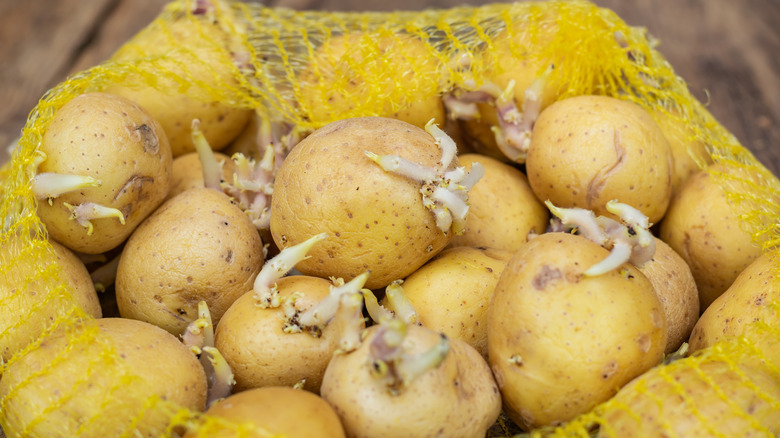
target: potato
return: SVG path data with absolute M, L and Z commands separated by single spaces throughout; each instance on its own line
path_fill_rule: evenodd
M 253 288 L 253 283 L 264 262 L 262 240 L 250 219 L 223 193 L 209 188 L 201 188 L 187 191 L 167 201 L 136 230 L 126 244 L 119 261 L 115 286 L 118 306 L 122 317 L 142 320 L 163 328 L 173 334 L 180 336 L 190 322 L 198 318 L 198 302 L 205 301 L 216 324 L 234 300 Z
M 674 167 L 672 175 L 672 193 L 676 193 L 680 186 L 691 176 L 696 173 L 704 166 L 712 164 L 712 160 L 707 150 L 705 143 L 696 139 L 694 131 L 690 126 L 686 126 L 678 114 L 673 110 L 666 112 L 657 109 L 651 114 L 668 141 L 674 160 Z
M 510 418 L 525 429 L 560 424 L 571 419 L 613 396 L 621 386 L 658 363 L 662 359 L 666 341 L 663 309 L 649 280 L 635 266 L 625 263 L 621 268 L 594 277 L 584 277 L 583 271 L 608 256 L 607 250 L 581 236 L 564 233 L 546 233 L 531 240 L 512 257 L 499 279 L 488 312 L 488 338 L 489 360 L 503 397 L 505 410 Z
M 660 225 L 659 237 L 680 254 L 690 267 L 698 288 L 700 300 L 700 312 L 704 312 L 716 298 L 726 291 L 742 271 L 762 253 L 760 247 L 752 242 L 752 236 L 742 229 L 742 220 L 735 214 L 724 190 L 710 172 L 731 172 L 721 164 L 715 164 L 691 177 L 680 189 L 674 198 L 664 219 Z
M 715 344 L 725 337 L 745 335 L 746 328 L 751 324 L 759 320 L 771 325 L 776 318 L 772 318 L 773 306 L 780 302 L 780 291 L 775 274 L 778 266 L 776 256 L 771 253 L 764 253 L 743 270 L 729 288 L 712 303 L 704 312 L 696 323 L 691 334 L 689 343 L 692 351 L 706 348 Z
M 438 58 L 430 56 L 430 49 L 418 37 L 403 34 L 379 37 L 357 32 L 334 36 L 318 48 L 311 63 L 298 79 L 302 82 L 300 102 L 309 119 L 315 126 L 320 127 L 335 120 L 340 113 L 340 118 L 360 116 L 380 116 L 398 119 L 422 128 L 433 118 L 438 123 L 444 123 L 444 107 L 439 96 L 426 85 L 438 79 Z M 376 86 L 385 87 L 388 93 L 398 94 L 407 91 L 399 99 L 391 100 L 370 88 Z M 360 105 L 371 105 L 382 109 L 376 114 L 360 113 Z M 369 44 L 375 51 L 361 51 L 361 43 Z M 416 96 L 412 92 L 428 92 L 424 97 Z M 386 99 L 374 103 L 371 99 Z
M 665 354 L 670 354 L 676 351 L 688 338 L 699 317 L 699 297 L 694 278 L 686 262 L 670 247 L 660 239 L 655 238 L 655 253 L 650 261 L 645 263 L 638 268 L 652 283 L 664 310 L 667 333 Z
M 181 81 L 154 88 L 141 76 L 131 76 L 122 83 L 110 84 L 104 91 L 124 96 L 139 103 L 160 122 L 170 142 L 171 149 L 174 157 L 195 151 L 191 136 L 191 124 L 193 119 L 200 120 L 203 133 L 213 150 L 221 150 L 238 136 L 251 117 L 253 110 L 226 103 L 234 97 L 224 95 L 239 85 L 237 68 L 229 63 L 239 56 L 227 32 L 222 29 L 219 22 L 210 23 L 205 20 L 181 19 L 166 23 L 167 29 L 152 25 L 138 34 L 132 42 L 120 49 L 110 61 L 135 63 L 139 59 L 154 59 L 156 68 L 167 73 L 160 81 L 171 81 L 171 75 L 176 75 Z
M 419 321 L 425 327 L 444 334 L 451 339 L 459 339 L 474 347 L 487 361 L 487 311 L 490 300 L 500 275 L 513 253 L 508 251 L 465 247 L 457 247 L 444 250 L 433 259 L 406 278 L 403 283 L 403 291 L 418 313 Z
M 19 351 L 38 338 L 55 319 L 71 312 L 76 316 L 86 315 L 99 319 L 102 315 L 100 303 L 89 273 L 79 258 L 71 251 L 54 241 L 33 240 L 25 244 L 18 237 L 9 237 L 9 240 L 0 243 L 0 262 L 6 270 L 4 275 L 0 275 L 0 331 L 0 361 L 6 361 Z M 61 271 L 54 281 L 61 281 L 64 287 L 57 289 L 47 289 L 48 285 L 39 275 L 55 275 L 57 268 L 50 262 L 55 260 Z
M 559 207 L 579 207 L 592 210 L 598 215 L 610 216 L 605 207 L 607 202 L 614 199 L 637 208 L 654 224 L 662 218 L 669 203 L 671 192 L 671 179 L 674 162 L 668 143 L 661 130 L 646 110 L 634 103 L 605 96 L 585 96 L 569 98 L 556 102 L 543 111 L 534 125 L 526 165 L 529 182 L 539 200 L 549 200 Z
M 204 181 L 202 165 L 197 152 L 182 155 L 174 159 L 172 163 L 171 186 L 167 199 L 169 199 L 187 190 L 204 187 Z M 233 161 L 227 156 L 218 152 L 213 154 L 217 161 L 222 163 L 223 179 L 231 182 L 234 169 Z
M 366 270 L 372 271 L 366 287 L 373 289 L 384 287 L 392 281 L 407 276 L 435 255 L 448 244 L 453 234 L 440 231 L 431 210 L 424 206 L 421 195 L 422 183 L 385 171 L 368 157 L 365 152 L 397 155 L 424 166 L 435 166 L 441 158 L 442 152 L 432 136 L 408 123 L 388 118 L 369 117 L 344 120 L 332 123 L 316 131 L 299 143 L 286 158 L 276 177 L 271 205 L 271 232 L 278 247 L 282 248 L 297 244 L 312 236 L 323 232 L 334 237 L 318 245 L 309 252 L 310 258 L 299 263 L 295 268 L 308 276 L 353 278 Z
M 292 386 L 306 379 L 303 388 L 319 394 L 322 377 L 331 358 L 338 347 L 338 328 L 329 323 L 318 335 L 306 332 L 286 333 L 285 309 L 281 307 L 261 309 L 253 293 L 246 293 L 231 305 L 218 325 L 215 335 L 215 346 L 223 355 L 233 371 L 236 382 L 235 390 L 240 391 L 252 388 L 275 386 Z M 328 296 L 332 283 L 324 279 L 306 276 L 290 276 L 276 281 L 276 288 L 282 301 L 294 294 L 301 294 L 294 302 L 294 308 L 300 312 L 307 310 Z
M 322 383 L 322 397 L 336 410 L 349 437 L 427 437 L 431 436 L 462 437 L 483 437 L 500 413 L 500 396 L 487 365 L 478 352 L 463 341 L 449 340 L 449 352 L 437 367 L 429 369 L 393 393 L 382 380 L 376 377 L 376 369 L 382 367 L 372 360 L 371 352 L 374 339 L 383 333 L 377 324 L 367 329 L 364 341 L 360 348 L 348 354 L 336 355 L 328 366 Z M 440 334 L 420 326 L 409 326 L 401 345 L 406 353 L 413 356 L 427 351 L 441 341 Z
M 545 232 L 549 218 L 549 211 L 535 196 L 528 183 L 528 179 L 520 170 L 491 158 L 475 154 L 465 154 L 459 156 L 460 163 L 470 169 L 473 162 L 479 162 L 485 168 L 485 174 L 469 193 L 469 212 L 464 233 L 453 237 L 449 245 L 453 247 L 460 246 L 483 247 L 514 251 L 526 243 L 529 237 Z
M 183 438 L 207 437 L 224 438 L 243 436 L 250 438 L 266 438 L 271 435 L 292 438 L 307 438 L 311 437 L 334 438 L 345 438 L 345 433 L 337 415 L 331 406 L 318 396 L 307 391 L 285 387 L 266 387 L 243 391 L 216 402 L 208 408 L 203 429 L 189 431 Z M 239 430 L 247 433 L 243 435 L 236 435 Z M 224 421 L 213 421 L 217 418 Z
M 205 407 L 207 387 L 205 374 L 196 356 L 172 335 L 148 323 L 118 318 L 105 318 L 70 327 L 68 331 L 61 330 L 45 338 L 39 348 L 32 350 L 8 366 L 0 381 L 0 400 L 4 401 L 4 429 L 9 438 L 22 436 L 39 437 L 95 437 L 118 436 L 133 428 L 138 436 L 155 437 L 162 435 L 179 408 L 201 410 Z
M 767 437 L 780 435 L 780 416 L 776 405 L 770 401 L 780 399 L 780 380 L 766 369 L 738 363 L 729 363 L 715 359 L 699 359 L 692 358 L 683 363 L 653 369 L 625 386 L 605 408 L 599 437 L 621 437 L 640 436 L 649 438 L 674 436 L 697 437 Z
M 43 174 L 66 174 L 93 178 L 100 182 L 53 197 L 42 195 L 43 199 L 39 202 L 37 212 L 52 238 L 75 251 L 92 254 L 103 253 L 120 245 L 144 219 L 162 203 L 169 190 L 171 167 L 171 153 L 167 139 L 158 122 L 141 107 L 125 98 L 102 93 L 87 93 L 74 98 L 59 109 L 46 129 L 40 148 L 46 158 L 39 167 L 35 183 L 40 183 Z M 92 208 L 96 204 L 114 211 L 102 213 Z

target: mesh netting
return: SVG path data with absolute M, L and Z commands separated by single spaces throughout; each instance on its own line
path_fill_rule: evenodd
M 688 139 L 703 142 L 713 162 L 722 163 L 729 171 L 712 173 L 724 189 L 743 227 L 767 253 L 780 244 L 780 182 L 697 102 L 642 29 L 630 27 L 612 12 L 580 1 L 506 4 L 418 12 L 368 13 L 297 12 L 252 4 L 220 3 L 208 14 L 194 13 L 200 2 L 172 2 L 155 21 L 119 50 L 112 60 L 75 75 L 46 93 L 32 112 L 11 163 L 2 170 L 0 217 L 2 222 L 0 272 L 9 288 L 1 292 L 0 307 L 15 309 L 14 317 L 0 325 L 2 343 L 22 346 L 0 368 L 4 372 L 22 356 L 35 353 L 51 344 L 64 346 L 48 362 L 15 377 L 13 389 L 0 400 L 0 421 L 9 436 L 54 436 L 62 431 L 48 429 L 53 414 L 70 430 L 87 435 L 122 436 L 176 434 L 189 426 L 204 438 L 225 421 L 195 413 L 157 397 L 146 399 L 142 381 L 119 359 L 112 345 L 98 337 L 85 312 L 75 303 L 38 216 L 31 186 L 41 137 L 57 109 L 77 95 L 119 83 L 129 87 L 152 86 L 162 91 L 175 90 L 202 101 L 218 101 L 233 107 L 254 109 L 270 120 L 305 133 L 337 119 L 358 116 L 394 114 L 458 88 L 475 90 L 519 61 L 537 76 L 554 64 L 548 83 L 557 84 L 554 99 L 586 94 L 608 95 L 631 101 L 691 127 Z M 735 436 L 748 429 L 772 435 L 780 429 L 757 420 L 780 412 L 780 393 L 777 388 L 778 362 L 777 302 L 740 337 L 729 338 L 697 354 L 656 368 L 633 382 L 616 397 L 562 427 L 534 431 L 533 435 L 617 437 L 643 433 L 670 436 L 683 433 L 680 427 L 701 428 L 713 436 Z M 24 387 L 41 384 L 54 388 L 26 406 L 29 419 L 10 418 L 5 408 Z M 187 26 L 194 42 L 211 46 L 214 55 L 206 63 L 200 51 L 174 35 L 173 26 Z M 76 374 L 79 379 L 66 388 L 47 380 L 60 373 Z M 271 436 L 246 425 L 227 425 L 241 436 Z M 155 52 L 154 47 L 165 42 L 177 49 L 168 55 Z M 110 384 L 97 394 L 88 389 L 110 378 Z M 18 298 L 34 294 L 33 301 Z

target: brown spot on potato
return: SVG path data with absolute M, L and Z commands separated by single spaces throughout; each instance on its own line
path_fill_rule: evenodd
M 532 282 L 533 287 L 538 290 L 544 290 L 549 283 L 555 280 L 560 279 L 564 276 L 559 269 L 550 267 L 550 266 L 545 264 L 541 267 L 539 271 L 533 279 Z
M 135 131 L 139 136 L 143 144 L 144 151 L 148 153 L 155 154 L 159 153 L 159 140 L 156 133 L 150 126 L 146 124 L 142 124 L 142 125 L 135 127 Z
M 602 379 L 606 380 L 608 379 L 615 374 L 618 370 L 619 366 L 616 360 L 612 360 L 606 364 L 605 365 L 602 370 Z
M 619 131 L 616 129 L 614 133 L 614 146 L 616 158 L 614 163 L 599 170 L 590 181 L 588 184 L 586 194 L 586 204 L 588 208 L 592 208 L 593 204 L 600 194 L 610 177 L 625 163 L 626 157 L 626 151 L 620 141 Z

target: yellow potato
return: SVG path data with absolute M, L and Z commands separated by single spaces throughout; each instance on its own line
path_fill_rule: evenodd
M 379 331 L 379 326 L 375 325 L 367 329 L 364 340 L 360 348 L 350 353 L 335 356 L 327 367 L 322 386 L 322 397 L 336 410 L 349 437 L 381 438 L 386 437 L 438 436 L 455 438 L 483 436 L 499 415 L 501 406 L 499 394 L 489 368 L 478 352 L 464 342 L 450 339 L 450 349 L 443 361 L 435 368 L 427 370 L 393 394 L 375 374 L 376 369 L 370 358 L 372 341 Z M 420 326 L 410 326 L 402 344 L 408 354 L 413 355 L 421 354 L 440 342 L 440 334 Z
M 780 290 L 776 276 L 778 263 L 776 256 L 771 253 L 767 253 L 760 256 L 741 272 L 732 285 L 707 308 L 696 323 L 691 334 L 689 344 L 693 351 L 710 347 L 725 337 L 744 335 L 747 326 L 759 320 L 769 324 L 775 323 L 778 318 L 772 316 L 772 306 L 780 304 Z
M 161 204 L 169 190 L 171 167 L 171 153 L 167 139 L 159 123 L 137 104 L 125 98 L 102 93 L 88 93 L 76 97 L 59 109 L 44 133 L 40 149 L 47 157 L 38 168 L 38 174 L 50 173 L 88 176 L 100 181 L 99 187 L 87 187 L 58 196 L 49 203 L 46 199 L 39 202 L 37 212 L 52 238 L 73 250 L 84 253 L 96 254 L 105 252 L 120 245 L 145 218 Z M 108 217 L 91 219 L 89 210 L 78 214 L 65 204 L 75 207 L 92 203 L 118 210 L 123 217 Z M 89 220 L 89 224 L 80 222 L 80 218 Z
M 664 219 L 660 225 L 659 237 L 675 250 L 687 262 L 696 281 L 700 299 L 700 312 L 704 312 L 716 298 L 726 291 L 742 271 L 761 254 L 760 247 L 752 242 L 752 236 L 743 230 L 740 217 L 734 213 L 724 190 L 717 181 L 709 172 L 730 172 L 718 163 L 706 170 L 702 170 L 690 178 L 680 189 L 674 198 Z
M 365 116 L 380 116 L 398 119 L 422 128 L 433 118 L 440 124 L 444 122 L 444 108 L 439 95 L 432 92 L 430 85 L 438 76 L 438 59 L 429 55 L 430 51 L 419 38 L 409 35 L 388 36 L 375 39 L 371 35 L 358 32 L 335 36 L 318 48 L 311 63 L 298 79 L 302 82 L 300 104 L 314 125 L 320 127 L 339 118 Z M 378 84 L 390 93 L 400 93 L 406 90 L 400 102 L 391 100 L 376 91 L 372 84 Z M 376 114 L 359 113 L 362 106 L 371 107 L 372 99 L 385 99 L 375 103 L 382 109 Z M 430 93 L 422 98 L 412 94 L 415 90 Z M 371 49 L 363 52 L 361 42 Z
M 433 213 L 423 205 L 420 191 L 422 184 L 402 176 L 385 171 L 364 154 L 367 150 L 380 155 L 389 154 L 397 155 L 424 166 L 434 166 L 441 160 L 441 151 L 431 135 L 407 123 L 390 118 L 366 117 L 334 122 L 316 131 L 298 144 L 285 159 L 276 177 L 271 205 L 271 232 L 278 247 L 283 248 L 303 242 L 311 236 L 325 232 L 331 237 L 310 250 L 309 258 L 297 264 L 296 269 L 309 276 L 353 278 L 367 270 L 372 272 L 365 286 L 371 289 L 384 287 L 392 281 L 405 277 L 425 263 L 448 244 L 453 234 L 438 230 Z
M 540 200 L 549 200 L 559 207 L 579 207 L 592 210 L 598 215 L 611 216 L 605 207 L 606 203 L 614 199 L 639 209 L 654 224 L 662 218 L 669 203 L 671 192 L 671 181 L 674 162 L 668 143 L 661 130 L 646 110 L 636 104 L 610 97 L 585 95 L 564 99 L 553 104 L 543 111 L 534 126 L 526 166 L 528 178 L 533 191 Z
M 331 438 L 344 438 L 345 433 L 337 415 L 331 406 L 318 396 L 307 391 L 288 387 L 267 387 L 243 391 L 218 401 L 209 407 L 205 414 L 212 419 L 207 419 L 206 428 L 186 433 L 183 438 L 209 437 L 220 438 L 230 438 L 238 436 L 249 438 L 267 438 L 271 436 L 282 436 L 288 438 L 308 438 L 312 437 Z M 237 435 L 241 430 L 245 435 Z M 218 418 L 223 421 L 213 421 Z
M 503 397 L 505 410 L 510 418 L 525 429 L 560 424 L 588 411 L 615 394 L 622 385 L 659 363 L 663 356 L 666 340 L 663 309 L 649 280 L 634 266 L 626 263 L 616 270 L 594 277 L 584 277 L 584 271 L 607 256 L 609 251 L 583 237 L 566 233 L 546 233 L 531 240 L 514 255 L 502 273 L 488 310 L 488 338 L 489 360 Z
M 174 157 L 195 151 L 191 136 L 191 126 L 193 118 L 201 121 L 200 128 L 212 149 L 219 150 L 225 147 L 240 133 L 251 117 L 253 110 L 223 103 L 229 99 L 219 94 L 238 86 L 238 70 L 232 65 L 230 56 L 237 55 L 229 52 L 233 46 L 228 33 L 223 30 L 218 23 L 182 19 L 167 23 L 167 29 L 151 26 L 138 35 L 133 42 L 117 52 L 110 60 L 118 62 L 133 62 L 138 59 L 153 58 L 160 69 L 170 74 L 179 75 L 186 86 L 182 87 L 182 83 L 171 83 L 160 89 L 148 85 L 143 78 L 132 77 L 124 83 L 110 84 L 104 91 L 124 96 L 137 102 L 159 121 L 168 137 Z M 161 82 L 171 77 L 163 76 Z
M 658 438 L 673 436 L 702 438 L 715 437 L 767 437 L 780 435 L 780 416 L 776 405 L 770 402 L 780 398 L 780 380 L 766 369 L 737 363 L 731 364 L 713 359 L 689 360 L 690 364 L 674 364 L 669 367 L 657 367 L 625 386 L 608 405 L 604 412 L 599 438 L 637 437 Z
M 181 335 L 189 323 L 198 318 L 198 302 L 205 301 L 208 306 L 215 324 L 235 300 L 253 287 L 254 281 L 264 262 L 261 238 L 248 216 L 235 205 L 225 193 L 207 188 L 201 188 L 187 191 L 167 201 L 136 230 L 126 244 L 119 262 L 115 284 L 117 304 L 122 317 L 142 320 L 161 327 L 175 335 Z
M 527 177 L 519 170 L 492 158 L 475 154 L 465 154 L 458 157 L 461 164 L 470 169 L 473 162 L 479 162 L 485 168 L 485 173 L 469 193 L 469 212 L 464 233 L 453 237 L 450 246 L 455 247 L 460 246 L 483 247 L 514 251 L 526 243 L 529 237 L 546 232 L 550 212 L 535 196 L 528 183 Z
M 655 110 L 652 115 L 667 139 L 674 159 L 674 170 L 672 174 L 672 189 L 673 195 L 685 181 L 704 166 L 709 165 L 712 161 L 704 143 L 696 139 L 693 129 L 687 125 L 673 112 L 665 113 L 659 110 Z
M 171 188 L 167 200 L 187 190 L 204 187 L 204 182 L 202 164 L 196 151 L 179 156 L 172 161 Z M 222 161 L 223 179 L 232 182 L 232 177 L 234 169 L 233 161 L 227 156 L 216 151 L 214 155 L 218 163 Z
M 17 352 L 39 337 L 43 332 L 57 317 L 64 316 L 71 311 L 97 318 L 103 316 L 97 294 L 87 269 L 78 257 L 68 249 L 52 240 L 48 241 L 53 251 L 53 259 L 47 251 L 45 242 L 36 240 L 26 244 L 21 244 L 20 239 L 12 238 L 0 244 L 0 263 L 10 269 L 0 276 L 0 334 L 0 359 L 7 361 Z M 62 271 L 61 280 L 65 287 L 59 290 L 51 290 L 47 293 L 47 286 L 42 279 L 30 282 L 40 272 L 53 274 L 55 269 L 50 260 L 56 261 Z M 36 252 L 41 252 L 37 257 L 32 255 Z
M 699 297 L 694 278 L 686 262 L 670 247 L 660 239 L 655 238 L 655 253 L 650 261 L 643 264 L 639 269 L 652 283 L 664 310 L 667 332 L 667 339 L 665 353 L 670 354 L 676 351 L 688 338 L 699 317 Z
M 232 368 L 236 382 L 235 390 L 241 391 L 252 388 L 275 386 L 291 386 L 305 379 L 304 388 L 318 394 L 326 367 L 338 346 L 338 333 L 329 323 L 318 338 L 309 333 L 285 333 L 285 315 L 282 307 L 264 309 L 259 307 L 252 292 L 243 295 L 229 308 L 218 325 L 215 336 L 215 344 Z M 281 300 L 297 292 L 303 295 L 295 300 L 295 308 L 302 312 L 318 303 L 328 295 L 332 283 L 326 279 L 304 276 L 290 276 L 278 280 L 276 284 Z
M 404 293 L 413 305 L 419 316 L 419 320 L 422 325 L 435 331 L 443 333 L 451 339 L 460 339 L 475 348 L 487 360 L 487 315 L 488 305 L 500 275 L 513 253 L 508 251 L 491 249 L 480 249 L 468 247 L 457 247 L 445 250 L 405 279 L 402 285 Z
M 137 436 L 158 437 L 166 430 L 171 419 L 180 407 L 198 411 L 205 408 L 207 386 L 205 374 L 195 355 L 173 336 L 161 329 L 143 322 L 117 318 L 87 320 L 82 327 L 77 325 L 66 331 L 59 331 L 44 339 L 41 345 L 8 366 L 0 381 L 0 400 L 4 401 L 4 429 L 9 438 L 23 436 L 38 437 L 96 437 L 119 436 L 134 427 Z

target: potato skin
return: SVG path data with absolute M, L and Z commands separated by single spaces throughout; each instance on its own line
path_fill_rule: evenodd
M 172 157 L 168 141 L 159 123 L 137 104 L 125 98 L 104 93 L 87 93 L 74 98 L 58 110 L 44 134 L 40 150 L 46 154 L 46 159 L 38 168 L 39 173 L 49 172 L 90 176 L 101 181 L 102 185 L 64 194 L 52 200 L 52 206 L 44 200 L 38 203 L 38 214 L 54 239 L 75 251 L 92 254 L 103 253 L 120 245 L 144 219 L 162 203 L 169 190 Z M 115 218 L 93 220 L 94 231 L 92 235 L 87 235 L 87 229 L 71 219 L 71 212 L 64 204 L 78 205 L 87 202 L 92 202 L 122 211 L 125 221 L 124 226 Z
M 666 210 L 671 196 L 673 159 L 667 140 L 648 112 L 637 104 L 605 96 L 578 96 L 557 101 L 542 112 L 534 125 L 526 166 L 529 182 L 536 196 L 542 201 L 547 200 L 560 207 L 579 207 L 592 210 L 598 215 L 612 216 L 605 208 L 607 202 L 615 199 L 639 209 L 653 223 L 659 222 Z
M 405 279 L 402 285 L 405 294 L 413 305 L 419 316 L 422 325 L 435 331 L 443 333 L 451 339 L 459 339 L 474 347 L 487 361 L 487 313 L 490 300 L 501 273 L 514 252 L 485 248 L 457 247 L 446 249 Z
M 13 267 L 0 277 L 0 323 L 0 359 L 7 361 L 17 352 L 38 338 L 55 318 L 77 308 L 90 317 L 99 318 L 103 315 L 100 303 L 89 273 L 79 258 L 67 248 L 52 240 L 48 241 L 53 251 L 53 259 L 62 269 L 62 282 L 69 290 L 59 292 L 40 279 L 34 282 L 28 282 L 38 272 L 45 270 L 52 260 L 49 254 L 44 254 L 45 248 L 41 242 L 22 243 L 19 238 L 12 238 L 0 245 L 0 260 Z M 24 245 L 22 251 L 38 251 L 42 253 L 36 257 L 24 252 L 16 253 L 15 245 Z M 13 327 L 21 321 L 20 325 Z
M 235 300 L 253 287 L 254 280 L 263 265 L 262 240 L 250 219 L 223 193 L 212 189 L 202 188 L 187 191 L 167 201 L 136 230 L 126 244 L 119 262 L 115 285 L 117 301 L 122 317 L 142 320 L 161 327 L 175 335 L 180 335 L 189 323 L 198 317 L 198 302 L 204 300 L 208 305 L 215 324 Z
M 345 433 L 337 415 L 331 406 L 321 398 L 310 392 L 289 387 L 278 386 L 252 389 L 233 394 L 226 398 L 215 402 L 206 412 L 207 436 L 217 438 L 234 438 L 240 425 L 246 433 L 245 438 L 266 438 L 270 435 L 290 438 L 307 438 L 311 437 L 332 438 L 344 438 Z M 194 430 L 184 434 L 184 438 L 194 438 L 200 435 Z M 230 423 L 215 422 L 207 417 L 225 419 Z M 247 423 L 258 429 L 257 431 L 250 430 Z
M 780 400 L 780 380 L 765 368 L 739 363 L 735 358 L 732 363 L 713 358 L 700 360 L 690 357 L 687 361 L 653 369 L 625 386 L 604 409 L 600 438 L 643 436 L 650 438 L 676 436 L 701 438 L 716 437 L 765 437 L 780 435 L 780 417 L 776 406 L 766 400 Z
M 692 352 L 712 346 L 725 337 L 743 335 L 748 325 L 759 320 L 770 324 L 773 302 L 780 301 L 780 291 L 774 274 L 777 270 L 777 258 L 770 253 L 765 253 L 758 258 L 742 271 L 732 285 L 707 308 L 696 323 L 691 334 L 689 342 Z
M 658 363 L 663 356 L 666 340 L 663 310 L 651 284 L 634 266 L 627 264 L 616 270 L 596 277 L 583 277 L 583 272 L 607 256 L 608 251 L 583 237 L 566 233 L 547 233 L 533 239 L 515 254 L 502 273 L 493 296 L 488 313 L 488 336 L 489 360 L 503 397 L 505 410 L 511 419 L 525 429 L 559 424 L 587 411 L 616 393 L 619 387 Z
M 698 288 L 700 300 L 700 312 L 704 312 L 718 296 L 725 292 L 743 270 L 762 253 L 760 247 L 752 242 L 751 235 L 741 229 L 741 219 L 735 215 L 723 189 L 709 172 L 730 172 L 726 167 L 716 164 L 693 175 L 680 189 L 674 198 L 664 219 L 660 224 L 659 237 L 680 254 L 690 267 Z
M 655 253 L 651 260 L 638 268 L 652 283 L 664 310 L 667 332 L 667 338 L 665 354 L 670 354 L 676 351 L 688 338 L 699 317 L 699 296 L 695 281 L 688 265 L 672 248 L 660 239 L 655 238 Z
M 27 426 L 30 437 L 95 437 L 120 436 L 127 428 L 134 427 L 142 437 L 160 437 L 179 406 L 199 411 L 205 408 L 207 386 L 205 374 L 195 355 L 172 335 L 147 323 L 119 318 L 106 318 L 86 321 L 83 328 L 74 325 L 69 332 L 59 331 L 43 340 L 41 345 L 8 366 L 0 381 L 0 398 L 7 401 L 4 410 L 6 433 L 9 438 L 16 438 Z M 144 411 L 145 403 L 155 400 L 150 411 Z M 166 409 L 167 402 L 176 407 Z M 12 390 L 14 397 L 6 398 Z M 138 422 L 132 423 L 143 413 Z
M 372 340 L 377 331 L 378 325 L 367 328 L 365 338 L 360 348 L 350 353 L 335 356 L 328 366 L 322 384 L 322 397 L 333 406 L 341 419 L 348 437 L 380 438 L 385 437 L 484 437 L 487 430 L 496 420 L 501 409 L 500 395 L 487 365 L 478 352 L 464 342 L 450 339 L 450 351 L 439 367 L 420 375 L 397 395 L 391 395 L 386 387 L 373 377 L 368 352 Z M 419 326 L 409 326 L 407 335 L 402 344 L 409 354 L 418 354 L 428 350 L 440 340 L 439 334 Z
M 439 161 L 442 153 L 430 134 L 408 123 L 389 118 L 368 117 L 341 120 L 321 128 L 299 143 L 285 159 L 276 177 L 271 205 L 271 232 L 278 247 L 283 248 L 300 243 L 314 235 L 324 232 L 331 238 L 319 243 L 308 252 L 309 258 L 297 264 L 296 268 L 304 274 L 326 278 L 332 276 L 351 279 L 367 270 L 372 272 L 365 286 L 372 289 L 384 287 L 392 281 L 406 276 L 421 266 L 449 243 L 452 233 L 445 234 L 437 228 L 433 214 L 423 206 L 419 183 L 383 170 L 365 155 L 365 151 L 398 155 L 421 165 L 434 167 Z
M 288 334 L 283 331 L 285 313 L 281 307 L 265 309 L 258 307 L 252 292 L 247 292 L 232 304 L 218 325 L 215 335 L 215 344 L 233 370 L 236 382 L 235 390 L 240 391 L 252 388 L 275 386 L 292 386 L 306 378 L 304 389 L 319 394 L 322 377 L 328 364 L 336 349 L 338 340 L 331 323 L 324 329 L 321 337 L 317 338 L 307 333 Z M 329 294 L 331 282 L 320 278 L 304 276 L 290 276 L 276 282 L 281 299 L 297 291 L 303 294 L 296 302 L 295 308 L 302 311 L 318 303 Z
M 473 163 L 478 162 L 485 168 L 485 174 L 469 192 L 469 202 L 470 206 L 464 233 L 453 237 L 450 246 L 486 247 L 511 251 L 515 251 L 525 244 L 530 236 L 545 233 L 549 218 L 549 212 L 542 202 L 537 199 L 530 186 L 527 178 L 520 170 L 492 158 L 476 154 L 466 154 L 458 156 L 460 163 L 470 170 Z

